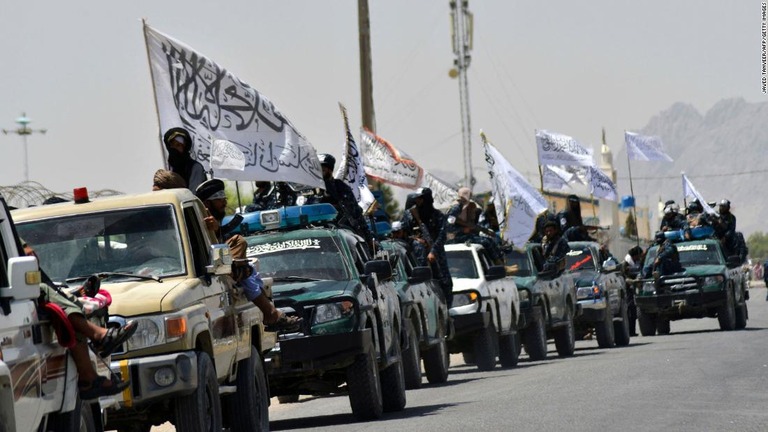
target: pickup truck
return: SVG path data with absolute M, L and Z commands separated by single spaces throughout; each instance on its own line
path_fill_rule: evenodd
M 582 338 L 594 332 L 599 348 L 611 348 L 615 346 L 627 346 L 630 342 L 630 332 L 628 308 L 629 300 L 626 283 L 617 262 L 611 260 L 601 263 L 598 242 L 569 242 L 570 249 L 566 258 L 566 272 L 570 274 L 575 278 L 576 284 L 577 301 L 581 311 L 575 322 L 578 338 Z
M 332 225 L 337 211 L 329 204 L 284 207 L 245 214 L 239 231 L 246 236 L 248 258 L 258 258 L 262 276 L 273 279 L 273 298 L 275 305 L 289 316 L 298 316 L 304 320 L 299 331 L 279 334 L 277 345 L 267 354 L 270 392 L 283 400 L 295 400 L 301 395 L 348 394 L 353 415 L 362 420 L 380 418 L 383 412 L 403 411 L 406 403 L 403 363 L 401 358 L 403 322 L 389 260 L 371 259 L 365 241 L 353 232 Z
M 573 275 L 563 272 L 546 273 L 542 271 L 544 263 L 541 244 L 528 242 L 522 250 L 511 248 L 505 251 L 505 260 L 508 272 L 512 274 L 518 289 L 520 300 L 520 332 L 523 345 L 531 360 L 544 360 L 547 356 L 547 340 L 553 338 L 559 356 L 566 357 L 574 353 L 575 341 L 574 318 L 579 308 L 576 302 L 576 287 Z
M 23 432 L 36 430 L 77 431 L 94 431 L 100 419 L 98 415 L 100 408 L 98 403 L 86 404 L 78 396 L 77 375 L 74 363 L 67 350 L 58 343 L 51 321 L 44 320 L 39 312 L 39 304 L 41 275 L 36 258 L 25 256 L 5 200 L 0 195 L 0 254 L 3 258 L 0 264 L 0 432 Z
M 488 371 L 495 368 L 497 355 L 502 367 L 514 367 L 518 364 L 519 352 L 518 325 L 520 313 L 520 301 L 517 287 L 513 278 L 507 277 L 504 265 L 493 265 L 488 253 L 480 244 L 446 244 L 445 249 L 453 283 L 453 300 L 449 313 L 453 320 L 456 333 L 449 343 L 449 352 L 454 353 L 462 353 L 467 364 L 475 364 L 480 371 Z
M 422 358 L 427 379 L 431 384 L 447 382 L 449 362 L 446 336 L 449 332 L 449 318 L 447 305 L 442 290 L 433 278 L 431 268 L 418 266 L 415 258 L 405 245 L 395 240 L 385 240 L 381 242 L 383 250 L 389 252 L 395 261 L 393 279 L 398 293 L 406 338 L 405 343 L 407 347 L 402 351 L 406 389 L 419 389 L 422 383 L 421 366 Z
M 684 271 L 676 274 L 661 276 L 657 279 L 645 279 L 640 282 L 635 299 L 638 311 L 638 322 L 642 336 L 650 336 L 670 333 L 670 321 L 691 318 L 717 317 L 721 331 L 746 328 L 748 317 L 747 303 L 748 295 L 743 281 L 744 273 L 741 268 L 741 260 L 739 256 L 726 257 L 719 242 L 714 239 L 700 239 L 676 243 L 679 259 Z M 645 267 L 652 265 L 658 251 L 658 246 L 652 246 L 646 254 Z
M 70 202 L 18 210 L 15 214 L 20 235 L 34 247 L 47 274 L 55 281 L 73 283 L 93 274 L 100 274 L 102 288 L 111 293 L 110 321 L 122 323 L 130 319 L 138 322 L 137 332 L 113 354 L 111 367 L 131 380 L 131 386 L 119 395 L 117 408 L 107 409 L 107 428 L 122 431 L 148 431 L 151 426 L 170 421 L 180 430 L 220 430 L 225 426 L 236 432 L 268 429 L 268 396 L 263 355 L 275 345 L 275 334 L 264 332 L 261 313 L 231 278 L 231 259 L 227 246 L 218 243 L 202 222 L 206 211 L 202 203 L 187 189 L 173 189 L 134 195 L 124 195 L 76 203 Z

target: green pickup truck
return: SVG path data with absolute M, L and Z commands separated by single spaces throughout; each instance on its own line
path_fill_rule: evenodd
M 670 321 L 691 318 L 718 318 L 720 329 L 725 330 L 742 329 L 746 327 L 748 313 L 746 301 L 748 297 L 743 280 L 744 274 L 741 268 L 741 260 L 738 256 L 726 257 L 719 242 L 713 238 L 681 242 L 676 244 L 683 272 L 652 279 L 645 279 L 638 282 L 635 301 L 637 305 L 640 330 L 643 337 L 670 333 Z M 646 267 L 650 266 L 656 258 L 658 246 L 654 246 L 648 250 L 645 262 Z
M 266 355 L 271 395 L 294 401 L 300 395 L 323 395 L 348 393 L 353 414 L 360 419 L 377 419 L 386 411 L 401 411 L 406 405 L 403 364 L 401 359 L 402 321 L 398 297 L 392 278 L 392 269 L 389 260 L 372 260 L 362 238 L 348 230 L 335 227 L 327 222 L 335 218 L 335 210 L 328 203 L 255 212 L 246 215 L 241 230 L 248 244 L 247 254 L 249 258 L 258 258 L 261 275 L 273 279 L 273 298 L 275 305 L 290 316 L 299 316 L 304 320 L 298 332 L 279 334 L 277 346 Z

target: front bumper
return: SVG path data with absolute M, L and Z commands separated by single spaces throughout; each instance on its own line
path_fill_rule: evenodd
M 699 310 L 713 308 L 725 304 L 726 300 L 726 295 L 725 291 L 713 291 L 705 292 L 698 289 L 692 289 L 682 292 L 669 292 L 648 296 L 635 295 L 635 302 L 638 308 L 646 313 L 661 313 L 668 312 L 679 313 L 685 309 L 697 309 Z
M 127 408 L 150 403 L 156 401 L 190 394 L 198 387 L 197 370 L 197 354 L 193 351 L 184 352 L 155 356 L 126 359 L 111 362 L 111 369 L 120 371 L 124 380 L 131 379 L 131 385 L 122 393 L 118 396 L 117 400 L 121 408 Z M 175 379 L 168 385 L 160 386 L 155 379 L 155 373 L 161 370 L 165 370 L 173 373 Z
M 596 300 L 592 299 L 578 301 L 577 308 L 581 310 L 581 313 L 577 315 L 577 321 L 584 322 L 599 322 L 605 319 L 606 310 L 608 305 L 605 298 L 597 299 Z
M 366 353 L 373 348 L 373 337 L 370 329 L 337 334 L 310 336 L 298 336 L 281 340 L 272 351 L 268 354 L 270 374 L 303 374 L 310 371 L 343 368 L 353 363 L 357 355 Z
M 461 315 L 453 315 L 452 317 L 454 322 L 455 336 L 460 336 L 478 331 L 488 327 L 491 319 L 491 314 L 488 312 L 476 312 L 471 314 Z

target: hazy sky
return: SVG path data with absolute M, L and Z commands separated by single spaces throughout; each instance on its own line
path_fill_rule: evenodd
M 140 18 L 146 18 L 151 26 L 191 46 L 269 97 L 319 151 L 341 154 L 343 133 L 337 102 L 347 105 L 354 130 L 360 126 L 357 0 L 203 1 L 31 1 L 0 1 L 0 50 L 3 68 L 0 83 L 0 128 L 14 128 L 14 120 L 25 110 L 35 128 L 47 128 L 47 134 L 28 137 L 30 179 L 62 193 L 79 186 L 133 192 L 150 190 L 153 171 L 163 166 L 157 120 Z M 751 102 L 767 100 L 760 87 L 761 9 L 760 1 L 549 1 L 469 0 L 474 17 L 475 35 L 469 77 L 475 177 L 487 179 L 478 132 L 482 129 L 520 172 L 536 172 L 535 129 L 548 129 L 573 136 L 587 145 L 599 144 L 602 126 L 614 151 L 623 145 L 623 131 L 642 128 L 652 116 L 678 101 L 692 104 L 703 113 L 721 98 L 742 97 Z M 458 81 L 447 76 L 453 62 L 448 0 L 370 0 L 376 132 L 407 152 L 427 169 L 463 173 Z M 20 136 L 0 134 L 0 186 L 23 181 L 23 145 Z

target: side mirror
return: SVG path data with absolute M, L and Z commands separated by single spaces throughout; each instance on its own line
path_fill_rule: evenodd
M 741 257 L 737 255 L 731 255 L 733 256 L 728 256 L 726 262 L 727 267 L 732 268 L 733 268 L 737 267 L 741 265 Z
M 618 270 L 619 266 L 616 260 L 610 259 L 609 259 L 602 263 L 602 271 L 607 273 L 614 272 Z
M 495 265 L 490 267 L 486 273 L 486 280 L 496 280 L 504 278 L 506 275 L 506 268 L 502 265 Z
M 422 283 L 428 281 L 432 279 L 432 272 L 431 268 L 427 266 L 421 267 L 414 267 L 411 275 L 408 279 L 408 284 L 417 284 Z
M 0 298 L 12 298 L 17 300 L 36 299 L 40 296 L 40 291 L 41 273 L 38 266 L 37 258 L 30 256 L 22 256 L 8 259 L 8 278 L 10 283 L 8 287 L 0 287 Z
M 373 260 L 365 263 L 364 270 L 365 274 L 376 274 L 378 280 L 388 280 L 392 278 L 392 268 L 388 260 Z
M 233 260 L 229 248 L 227 244 L 216 244 L 211 246 L 211 261 L 207 267 L 206 265 L 206 271 L 208 274 L 221 275 L 227 275 L 232 273 L 232 264 Z

